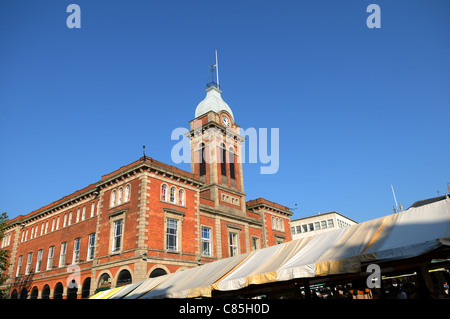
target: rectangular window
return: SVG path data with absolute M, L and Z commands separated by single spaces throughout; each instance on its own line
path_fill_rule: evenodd
M 252 251 L 254 251 L 260 249 L 260 241 L 259 237 L 252 237 Z
M 31 251 L 29 254 L 28 252 L 27 261 L 26 269 L 25 273 L 26 275 L 30 274 L 31 270 L 31 265 L 32 257 L 33 253 Z
M 169 219 L 168 217 L 167 222 L 166 237 L 167 235 L 166 242 L 166 248 L 167 250 L 176 251 L 178 250 L 178 221 L 174 219 Z
M 76 238 L 74 242 L 73 258 L 72 261 L 73 264 L 77 263 L 79 261 L 80 245 L 81 240 L 80 238 Z
M 59 267 L 61 267 L 65 266 L 66 252 L 67 247 L 67 243 L 65 242 L 61 244 L 60 255 L 59 263 Z
M 333 228 L 334 226 L 333 220 L 331 219 L 329 219 L 328 222 L 328 228 Z
M 313 223 L 309 223 L 308 225 L 309 227 L 309 231 L 314 231 L 314 227 Z
M 322 229 L 326 229 L 327 227 L 327 223 L 324 219 L 322 222 L 321 220 L 321 227 Z
M 21 274 L 21 270 L 23 257 L 22 255 L 18 257 L 18 263 L 17 268 L 16 277 L 20 275 Z
M 47 264 L 47 270 L 48 270 L 52 269 L 53 265 L 54 250 L 54 246 L 50 246 L 49 248 Z
M 230 232 L 229 235 L 229 242 L 230 258 L 239 254 L 238 245 L 238 234 L 233 232 Z
M 42 260 L 43 250 L 42 249 L 38 250 L 38 252 L 36 266 L 36 272 L 39 272 L 41 269 Z
M 320 224 L 320 222 L 316 222 L 314 223 L 314 227 L 316 230 L 320 230 L 321 229 Z
M 202 227 L 202 255 L 205 256 L 211 256 L 211 229 L 207 227 Z
M 299 225 L 300 226 L 296 226 L 296 231 L 297 233 L 301 233 L 301 226 Z
M 89 235 L 88 251 L 87 260 L 92 260 L 94 256 L 95 237 L 95 233 L 93 233 Z
M 308 232 L 307 225 L 306 224 L 302 224 L 303 232 Z
M 121 219 L 114 221 L 113 245 L 112 248 L 112 252 L 117 252 L 121 250 L 122 231 L 123 225 L 123 220 Z

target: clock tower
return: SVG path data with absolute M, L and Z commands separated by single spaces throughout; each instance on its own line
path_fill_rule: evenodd
M 225 210 L 230 213 L 246 215 L 246 207 L 242 169 L 241 150 L 241 142 L 245 140 L 240 134 L 240 127 L 235 123 L 233 114 L 229 106 L 221 97 L 222 92 L 216 83 L 212 81 L 207 88 L 205 99 L 198 104 L 195 113 L 195 117 L 190 123 L 191 168 L 191 172 L 199 176 L 205 184 L 200 191 L 200 197 L 206 199 L 217 209 Z

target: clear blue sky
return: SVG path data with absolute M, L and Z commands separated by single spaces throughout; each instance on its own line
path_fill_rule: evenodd
M 101 179 L 106 174 L 139 158 L 145 143 L 148 155 L 171 165 L 172 129 L 188 126 L 197 105 L 205 96 L 205 85 L 209 78 L 208 66 L 214 63 L 214 49 L 219 51 L 222 96 L 234 112 L 236 122 L 244 128 L 280 128 L 280 166 L 277 175 L 260 175 L 261 163 L 244 165 L 246 200 L 262 197 L 292 207 L 298 202 L 293 218 L 335 210 L 359 222 L 390 214 L 394 203 L 390 185 L 394 185 L 398 201 L 407 207 L 417 200 L 444 194 L 450 179 L 450 104 L 450 1 L 420 1 L 336 0 L 280 1 L 125 1 L 73 0 L 37 1 L 1 0 L 0 5 L 0 209 L 13 217 L 30 212 Z M 67 5 L 77 3 L 81 9 L 81 30 L 66 27 Z M 381 7 L 381 29 L 368 29 L 366 7 L 373 2 Z M 189 171 L 189 164 L 177 165 Z

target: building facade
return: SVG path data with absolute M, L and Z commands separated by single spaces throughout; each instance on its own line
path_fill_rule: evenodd
M 291 240 L 289 208 L 262 198 L 246 201 L 244 189 L 244 179 L 240 157 L 242 137 L 231 110 L 222 98 L 220 89 L 216 85 L 206 89 L 206 97 L 197 107 L 194 118 L 190 123 L 191 173 L 145 156 L 102 177 L 99 181 L 32 212 L 9 221 L 0 247 L 9 251 L 8 285 L 11 298 L 86 298 L 100 289 L 114 287 L 181 270 Z
M 291 229 L 292 239 L 294 240 L 305 237 L 311 236 L 335 229 L 347 227 L 352 225 L 357 224 L 357 222 L 345 216 L 333 211 L 334 212 L 320 213 L 315 215 L 293 220 L 291 222 Z

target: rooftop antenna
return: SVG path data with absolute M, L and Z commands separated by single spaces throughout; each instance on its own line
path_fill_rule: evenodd
M 216 69 L 216 77 L 217 87 L 220 88 L 219 79 L 219 72 L 218 61 L 217 48 L 215 51 L 216 65 L 215 63 Z
M 219 80 L 218 67 L 218 63 L 217 50 L 215 50 L 215 57 L 216 61 L 214 65 L 210 66 L 211 76 L 211 82 L 207 84 L 207 87 L 214 86 L 218 88 L 220 88 Z M 216 81 L 214 81 L 214 70 L 216 74 Z
M 395 203 L 394 210 L 394 212 L 398 212 L 399 210 L 399 209 L 396 198 L 393 186 L 391 183 L 391 187 Z
M 144 144 L 143 146 L 143 161 L 145 162 L 146 161 L 145 146 Z

